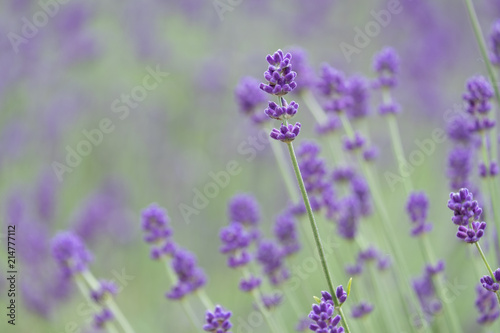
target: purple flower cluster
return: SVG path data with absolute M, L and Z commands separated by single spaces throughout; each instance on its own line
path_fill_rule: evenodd
M 221 253 L 225 254 L 229 254 L 227 261 L 227 265 L 232 268 L 243 266 L 250 262 L 251 257 L 247 250 L 253 240 L 252 234 L 239 222 L 232 222 L 229 226 L 222 228 L 220 232 L 220 239 L 222 243 L 220 250 Z
M 399 66 L 400 62 L 399 57 L 394 49 L 387 47 L 374 56 L 373 67 L 374 70 L 377 74 L 377 78 L 374 83 L 374 87 L 384 90 L 389 90 L 394 88 L 397 83 L 397 74 L 399 70 Z M 396 114 L 400 112 L 400 106 L 391 98 L 387 99 L 385 97 L 383 102 L 379 107 L 379 112 L 381 115 L 390 114 Z
M 255 198 L 248 194 L 238 194 L 233 197 L 230 201 L 228 205 L 228 209 L 227 213 L 230 221 L 240 223 L 244 225 L 249 227 L 256 226 L 260 219 L 260 209 L 258 204 Z
M 457 237 L 462 240 L 468 243 L 476 243 L 484 235 L 484 231 L 486 227 L 486 223 L 477 221 L 481 216 L 482 210 L 477 201 L 473 199 L 472 193 L 466 188 L 462 188 L 458 193 L 450 193 L 450 198 L 448 202 L 448 208 L 454 212 L 452 220 L 458 227 Z
M 266 100 L 266 96 L 264 92 L 259 88 L 259 80 L 252 77 L 243 77 L 239 82 L 235 90 L 235 98 L 238 105 L 242 113 L 250 117 L 255 123 L 259 124 L 269 119 L 260 113 L 255 112 Z
M 279 129 L 273 128 L 270 134 L 270 138 L 287 143 L 291 142 L 300 134 L 301 124 L 297 122 L 295 125 L 287 123 L 287 120 L 294 116 L 298 109 L 298 104 L 293 101 L 288 105 L 286 101 L 282 96 L 294 90 L 297 86 L 295 79 L 297 73 L 293 71 L 291 61 L 293 56 L 289 53 L 285 54 L 280 49 L 272 55 L 268 55 L 266 59 L 269 64 L 268 70 L 263 74 L 268 83 L 260 83 L 260 89 L 272 95 L 278 96 L 280 100 L 280 106 L 273 102 L 269 102 L 269 107 L 265 110 L 265 114 L 272 119 L 277 119 L 283 121 Z
M 207 280 L 205 274 L 201 268 L 197 266 L 196 257 L 188 251 L 180 248 L 176 248 L 171 264 L 171 265 L 177 277 L 177 282 L 166 295 L 167 298 L 172 299 L 181 299 L 186 295 L 194 292 L 205 285 Z
M 411 236 L 419 236 L 432 230 L 432 224 L 428 223 L 427 218 L 428 208 L 429 204 L 427 196 L 424 192 L 411 192 L 408 199 L 406 208 L 409 215 L 411 222 L 415 225 L 411 231 Z
M 477 297 L 475 301 L 475 305 L 479 312 L 479 316 L 476 321 L 481 325 L 487 325 L 492 323 L 497 320 L 500 315 L 500 308 L 495 294 L 489 291 L 484 289 L 480 284 L 476 288 Z
M 87 270 L 87 265 L 93 258 L 79 237 L 71 232 L 59 232 L 53 239 L 51 244 L 52 254 L 61 269 L 64 276 L 69 277 Z
M 251 275 L 251 276 L 247 278 L 243 278 L 240 280 L 239 289 L 244 292 L 250 292 L 256 288 L 260 287 L 261 283 L 262 283 L 262 279 Z
M 320 136 L 330 134 L 334 132 L 342 127 L 342 124 L 340 118 L 334 114 L 330 113 L 328 114 L 327 115 L 327 120 L 323 123 L 317 123 L 315 126 L 315 130 Z
M 99 287 L 97 290 L 93 290 L 90 295 L 92 300 L 96 303 L 103 303 L 108 296 L 115 296 L 118 292 L 118 288 L 117 286 L 114 282 L 110 281 L 103 280 L 99 281 Z
M 350 119 L 361 119 L 367 116 L 369 112 L 369 85 L 367 79 L 360 75 L 356 75 L 348 78 L 347 85 L 348 93 L 351 99 L 350 104 L 347 110 L 347 114 Z
M 292 91 L 297 87 L 297 83 L 294 81 L 297 74 L 296 72 L 292 71 L 292 67 L 291 63 L 292 57 L 291 53 L 284 54 L 282 50 L 278 50 L 272 55 L 267 55 L 266 59 L 269 64 L 268 70 L 264 73 L 264 77 L 268 82 L 267 84 L 263 83 L 260 84 L 260 88 L 267 93 L 278 96 L 282 96 Z
M 309 315 L 309 317 L 314 323 L 309 325 L 309 329 L 314 332 L 321 333 L 343 333 L 345 329 L 341 326 L 338 326 L 340 322 L 341 318 L 339 315 L 334 316 L 335 308 L 332 297 L 328 292 L 324 291 L 322 293 L 322 298 L 319 304 L 312 304 L 312 310 Z
M 220 306 L 218 304 L 213 312 L 207 310 L 205 318 L 206 323 L 203 327 L 204 331 L 216 333 L 232 333 L 228 330 L 231 329 L 232 325 L 229 319 L 232 315 L 231 311 L 226 311 Z
M 287 212 L 278 216 L 276 219 L 273 231 L 276 238 L 278 242 L 281 247 L 284 256 L 289 256 L 299 251 L 301 247 L 298 238 L 296 227 L 296 221 L 294 217 L 291 213 Z
M 353 306 L 352 308 L 352 312 L 351 314 L 353 318 L 362 318 L 364 317 L 373 311 L 374 308 L 373 305 L 369 304 L 365 302 L 362 302 L 358 304 Z
M 261 300 L 263 304 L 266 309 L 270 309 L 274 308 L 278 306 L 282 303 L 283 299 L 283 295 L 280 293 L 270 293 L 272 294 L 263 295 L 261 296 Z
M 285 258 L 285 254 L 281 247 L 273 240 L 262 240 L 259 244 L 257 249 L 256 258 L 259 264 L 262 266 L 263 272 L 269 279 L 272 285 L 278 285 L 289 278 L 290 274 L 289 270 L 285 266 L 284 260 Z
M 372 262 L 376 261 L 377 265 L 377 269 L 384 270 L 390 267 L 391 263 L 391 259 L 389 256 L 385 255 L 375 248 L 376 247 L 371 246 L 364 250 L 360 250 L 357 256 L 356 263 L 352 265 L 347 265 L 345 268 L 346 273 L 350 276 L 354 276 L 359 275 L 363 272 L 364 266 Z
M 492 63 L 497 66 L 500 66 L 500 20 L 496 20 L 498 21 L 495 21 L 492 27 L 490 34 L 490 47 L 491 53 L 490 58 Z
M 468 80 L 466 86 L 467 91 L 464 93 L 463 98 L 467 105 L 465 110 L 473 117 L 473 123 L 469 124 L 469 131 L 474 132 L 479 132 L 490 129 L 495 125 L 495 121 L 487 117 L 487 115 L 491 109 L 491 103 L 490 101 L 493 96 L 493 90 L 489 82 L 482 76 L 474 77 Z
M 353 138 L 352 139 L 350 138 L 344 137 L 343 148 L 347 151 L 353 151 L 361 149 L 364 145 L 366 140 L 365 139 L 360 133 L 356 131 Z
M 319 91 L 326 99 L 326 101 L 323 105 L 324 110 L 328 112 L 337 112 L 335 113 L 345 112 L 352 106 L 352 98 L 350 94 L 346 78 L 343 72 L 336 69 L 325 63 L 322 65 L 319 80 L 317 86 Z
M 471 173 L 473 161 L 472 151 L 470 147 L 465 147 L 460 145 L 453 148 L 450 152 L 448 156 L 448 169 L 447 173 L 450 180 L 450 185 L 453 190 L 458 189 L 465 187 L 469 187 L 470 183 L 469 178 Z
M 101 312 L 96 313 L 93 318 L 93 325 L 95 328 L 100 329 L 104 328 L 106 323 L 113 320 L 114 316 L 112 312 L 108 308 L 104 308 L 99 311 Z
M 173 231 L 170 225 L 170 221 L 166 211 L 155 203 L 154 203 L 142 211 L 142 228 L 144 232 L 144 241 L 152 245 L 151 246 L 150 255 L 152 259 L 157 260 L 161 258 L 162 256 L 167 255 L 171 256 L 175 249 L 171 236 L 173 235 Z
M 442 268 L 438 263 L 438 266 L 434 267 L 427 265 L 422 276 L 418 278 L 413 280 L 413 287 L 418 298 L 422 308 L 425 314 L 432 316 L 441 311 L 442 305 L 440 301 L 437 297 L 435 287 L 433 281 L 433 276 L 439 273 L 444 269 L 444 265 Z
M 492 277 L 488 275 L 481 278 L 480 281 L 484 289 L 489 290 L 487 291 L 495 292 L 499 291 L 500 287 L 499 282 L 500 284 L 500 268 L 493 273 L 493 277 Z

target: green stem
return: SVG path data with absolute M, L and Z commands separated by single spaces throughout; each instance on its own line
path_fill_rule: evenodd
M 496 74 L 491 63 L 488 53 L 486 44 L 479 22 L 472 0 L 465 0 L 466 5 L 470 20 L 473 28 L 474 34 L 487 70 L 489 78 L 493 86 L 496 100 L 500 104 L 500 91 L 498 86 Z M 498 160 L 497 159 L 497 140 L 492 140 L 491 144 L 492 150 L 492 156 L 494 161 Z M 497 131 L 496 126 L 492 128 L 493 137 L 497 139 Z M 496 112 L 492 112 L 493 120 L 496 122 L 497 117 Z
M 211 310 L 215 308 L 214 304 L 213 303 L 206 293 L 204 289 L 198 289 L 196 292 L 197 295 L 204 306 L 207 310 Z
M 310 90 L 305 90 L 301 95 L 302 98 L 306 104 L 308 108 L 318 124 L 324 124 L 328 119 L 322 108 L 312 94 Z
M 491 268 L 480 246 L 479 242 L 476 242 L 475 245 L 478 250 L 487 269 L 491 277 L 494 281 L 496 280 L 492 269 Z M 500 305 L 500 292 L 498 291 L 494 293 L 496 294 L 499 303 Z
M 310 224 L 314 237 L 317 249 L 324 274 L 335 305 L 341 317 L 344 329 L 345 329 L 346 333 L 350 333 L 349 327 L 348 327 L 346 319 L 343 313 L 341 308 L 339 308 L 339 304 L 338 300 L 335 295 L 335 288 L 332 281 L 327 263 L 325 254 L 319 232 L 307 193 L 299 167 L 292 143 L 288 142 L 287 144 L 292 162 L 295 173 L 307 212 Z
M 120 309 L 112 298 L 108 297 L 105 301 L 105 303 L 113 313 L 117 321 L 126 333 L 135 333 L 132 327 Z M 85 270 L 87 271 L 82 272 L 82 275 L 92 289 L 97 290 L 99 287 L 99 282 L 92 274 L 89 270 Z

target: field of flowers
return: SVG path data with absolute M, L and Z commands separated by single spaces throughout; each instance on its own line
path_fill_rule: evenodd
M 212 0 L 157 1 L 9 0 L 0 3 L 0 249 L 0 332 L 38 333 L 273 332 L 356 333 L 360 332 L 437 333 L 500 332 L 500 200 L 498 114 L 500 110 L 500 5 L 497 1 L 405 0 L 312 1 Z

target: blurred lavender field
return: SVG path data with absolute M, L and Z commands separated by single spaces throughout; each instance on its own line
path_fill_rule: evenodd
M 95 332 L 88 324 L 93 315 L 72 281 L 62 279 L 50 252 L 50 241 L 59 230 L 73 230 L 85 243 L 94 256 L 91 269 L 95 276 L 115 280 L 120 288 L 116 301 L 137 332 L 194 332 L 179 303 L 165 298 L 165 293 L 170 287 L 163 266 L 152 260 L 141 230 L 141 211 L 154 201 L 168 210 L 176 242 L 196 255 L 208 278 L 206 293 L 217 303 L 232 311 L 233 332 L 267 332 L 267 326 L 250 326 L 248 316 L 253 310 L 251 298 L 238 290 L 239 273 L 226 267 L 226 257 L 220 253 L 219 230 L 228 225 L 227 202 L 237 193 L 252 193 L 261 205 L 261 233 L 271 236 L 275 218 L 290 202 L 267 137 L 268 131 L 263 132 L 241 112 L 234 91 L 242 77 L 251 76 L 262 82 L 266 55 L 278 49 L 289 51 L 299 47 L 306 51 L 315 76 L 324 61 L 349 75 L 359 74 L 373 80 L 372 57 L 386 45 L 395 48 L 401 60 L 399 81 L 394 93 L 403 110 L 397 118 L 406 155 L 422 149 L 418 143 L 432 138 L 435 129 L 446 132 L 452 114 L 463 109 L 462 97 L 468 77 L 487 74 L 463 2 L 447 0 L 332 1 L 249 1 L 140 1 L 8 0 L 0 4 L 0 200 L 1 229 L 0 302 L 3 311 L 0 332 L 42 333 Z M 475 322 L 476 274 L 463 261 L 477 259 L 455 236 L 446 202 L 451 189 L 447 173 L 447 156 L 452 144 L 446 137 L 410 171 L 414 187 L 427 193 L 430 205 L 429 219 L 435 225 L 429 238 L 439 258 L 446 260 L 446 279 L 451 285 L 453 304 L 465 332 L 498 332 L 499 324 L 484 329 Z M 370 116 L 363 126 L 380 150 L 375 169 L 387 205 L 412 277 L 420 276 L 424 262 L 417 245 L 409 236 L 411 227 L 405 208 L 407 194 L 402 182 L 388 183 L 385 172 L 398 173 L 385 120 L 376 112 L 381 98 L 374 90 L 368 104 Z M 7 324 L 7 231 L 7 225 L 16 225 L 17 290 L 16 295 L 16 326 Z M 301 286 L 293 290 L 303 302 L 297 306 L 306 318 L 314 298 L 326 287 L 318 263 L 314 269 L 299 276 Z M 315 132 L 315 119 L 298 97 L 301 108 L 296 117 L 303 125 L 297 144 L 310 138 L 321 144 L 324 156 L 330 158 L 328 142 Z M 350 264 L 356 259 L 356 248 L 348 241 L 330 238 L 336 227 L 322 220 L 319 231 Z M 500 16 L 500 3 L 493 1 L 475 1 L 484 34 Z M 298 319 L 286 298 L 274 313 L 292 333 Z M 306 234 L 302 250 L 288 267 L 293 273 L 317 253 L 305 242 L 313 236 Z M 202 195 L 222 171 L 231 174 L 227 184 L 217 185 L 213 197 Z M 332 274 L 345 286 L 350 278 L 343 266 L 331 266 Z M 490 233 L 482 245 L 496 268 L 493 238 Z M 206 308 L 193 299 L 192 305 L 201 326 Z M 382 10 L 393 14 L 383 19 L 376 15 Z M 354 279 L 353 290 L 367 281 Z M 366 332 L 356 322 L 351 331 Z M 360 294 L 350 297 L 361 302 Z M 376 327 L 369 332 L 385 332 Z

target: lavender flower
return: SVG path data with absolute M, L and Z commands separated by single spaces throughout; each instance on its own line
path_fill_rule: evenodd
M 485 325 L 493 323 L 500 315 L 500 310 L 497 299 L 494 293 L 486 290 L 479 284 L 476 288 L 477 297 L 475 303 L 476 307 L 479 312 L 479 316 L 476 321 L 481 325 Z
M 484 289 L 485 289 L 492 292 L 497 292 L 500 288 L 500 284 L 499 286 L 500 280 L 500 268 L 493 273 L 493 277 L 489 276 L 483 276 L 480 280 Z
M 436 293 L 432 279 L 432 275 L 425 269 L 423 276 L 419 278 L 413 280 L 413 287 L 418 297 L 420 303 L 425 313 L 429 315 L 434 315 L 440 311 L 442 307 L 441 303 L 437 297 L 436 298 Z
M 321 333 L 343 333 L 344 331 L 342 326 L 336 326 L 340 323 L 341 317 L 338 315 L 334 316 L 335 307 L 334 307 L 331 295 L 326 292 L 322 292 L 323 296 L 319 304 L 312 304 L 312 310 L 309 315 L 309 317 L 314 323 L 309 326 L 310 330 L 314 332 Z
M 345 111 L 352 105 L 352 98 L 349 93 L 344 73 L 334 68 L 327 64 L 323 64 L 321 68 L 320 79 L 318 83 L 318 88 L 322 95 L 324 95 L 327 99 L 323 106 L 324 110 L 328 112 L 331 111 L 339 113 L 340 112 Z
M 289 256 L 299 251 L 300 249 L 300 245 L 296 229 L 296 222 L 292 214 L 288 213 L 280 214 L 276 219 L 274 227 L 274 234 L 280 245 L 282 249 L 284 256 Z
M 289 50 L 293 57 L 293 67 L 297 74 L 295 80 L 297 83 L 297 88 L 292 92 L 299 94 L 304 90 L 312 88 L 315 82 L 315 76 L 314 71 L 309 64 L 308 61 L 306 51 L 298 47 L 294 47 Z
M 498 165 L 495 161 L 491 161 L 490 166 L 488 167 L 483 163 L 481 162 L 479 165 L 479 174 L 481 178 L 493 177 L 497 175 L 499 171 L 499 169 Z
M 246 265 L 251 259 L 247 250 L 253 239 L 252 234 L 245 229 L 243 225 L 237 222 L 233 222 L 228 226 L 221 229 L 220 234 L 222 245 L 220 249 L 221 253 L 229 255 L 227 263 L 229 267 L 234 268 Z
M 349 196 L 342 199 L 339 204 L 340 210 L 338 221 L 338 232 L 340 236 L 348 240 L 352 240 L 356 235 L 358 230 L 359 222 L 360 211 L 359 202 L 355 197 Z
M 370 162 L 375 160 L 378 156 L 379 155 L 379 151 L 377 147 L 376 146 L 372 146 L 367 148 L 363 151 L 363 157 L 366 162 Z
M 475 221 L 479 219 L 482 213 L 482 210 L 477 201 L 473 199 L 473 194 L 466 188 L 462 188 L 456 193 L 450 193 L 450 199 L 448 202 L 448 208 L 454 212 L 454 216 L 452 218 L 453 224 L 464 226 L 468 225 L 471 219 Z
M 347 84 L 348 93 L 351 98 L 351 103 L 346 111 L 350 119 L 359 119 L 363 118 L 367 116 L 369 112 L 368 102 L 369 96 L 369 89 L 367 80 L 361 76 L 357 75 L 348 79 Z
M 107 296 L 115 296 L 118 292 L 118 288 L 116 284 L 112 281 L 101 280 L 100 282 L 99 280 L 99 287 L 97 290 L 93 290 L 90 295 L 92 299 L 95 303 L 103 303 L 105 300 Z
M 471 223 L 471 227 L 459 226 L 458 229 L 456 236 L 460 239 L 464 240 L 467 243 L 477 243 L 484 234 L 484 231 L 486 227 L 486 223 L 484 222 L 473 222 Z
M 114 319 L 114 316 L 112 312 L 107 308 L 103 308 L 100 312 L 95 314 L 94 317 L 93 323 L 94 327 L 100 329 L 104 328 L 106 323 Z
M 489 82 L 482 76 L 474 77 L 468 80 L 466 85 L 467 91 L 463 96 L 464 101 L 467 103 L 466 111 L 473 117 L 473 121 L 469 126 L 469 130 L 472 132 L 479 132 L 491 129 L 495 124 L 494 120 L 487 118 L 487 115 L 491 109 L 491 105 L 490 101 L 493 96 L 493 90 Z
M 372 209 L 371 200 L 371 196 L 370 192 L 369 187 L 364 177 L 360 176 L 354 176 L 351 181 L 351 189 L 354 195 L 357 199 L 359 203 L 359 207 L 361 216 L 367 216 L 371 214 Z
M 178 279 L 177 284 L 166 294 L 167 298 L 174 299 L 180 299 L 202 287 L 206 284 L 206 278 L 205 274 L 201 268 L 197 266 L 196 258 L 193 254 L 186 250 L 178 248 L 175 252 L 171 265 Z
M 354 151 L 362 148 L 365 143 L 366 140 L 364 138 L 360 133 L 356 131 L 354 135 L 354 138 L 351 139 L 347 137 L 344 137 L 343 145 L 344 149 L 350 151 Z
M 490 47 L 491 53 L 490 58 L 492 63 L 497 66 L 500 66 L 500 20 L 496 20 L 498 21 L 495 21 L 492 27 L 490 34 Z
M 400 62 L 399 57 L 394 49 L 389 47 L 384 48 L 384 49 L 374 56 L 373 67 L 378 76 L 377 80 L 375 82 L 375 88 L 393 88 L 397 84 L 397 80 L 396 75 L 399 70 L 399 66 Z
M 236 101 L 240 109 L 244 114 L 248 115 L 252 115 L 258 106 L 266 101 L 266 96 L 264 92 L 258 88 L 260 82 L 256 79 L 251 77 L 243 77 L 239 82 L 235 90 L 235 95 Z
M 292 142 L 298 135 L 300 132 L 301 124 L 297 122 L 295 125 L 289 124 L 285 126 L 284 124 L 281 124 L 280 130 L 278 130 L 274 128 L 270 134 L 270 137 L 276 140 L 288 143 Z
M 204 331 L 218 333 L 232 333 L 228 330 L 232 327 L 232 325 L 229 319 L 232 314 L 230 311 L 224 311 L 221 306 L 217 305 L 215 308 L 214 312 L 207 311 L 205 319 L 207 323 L 203 327 Z
M 170 238 L 174 232 L 170 226 L 170 220 L 165 210 L 156 204 L 154 203 L 142 211 L 142 228 L 145 234 L 144 241 L 151 244 L 151 250 L 150 255 L 152 259 L 158 260 L 164 255 L 172 255 L 175 248 Z
M 282 102 L 283 106 L 280 106 L 274 102 L 269 102 L 268 106 L 265 110 L 265 114 L 270 118 L 283 121 L 283 120 L 292 118 L 296 113 L 298 109 L 299 105 L 293 101 L 288 105 L 286 101 L 282 97 Z
M 447 129 L 447 133 L 449 138 L 455 142 L 460 144 L 467 145 L 472 142 L 473 138 L 472 134 L 469 129 L 470 120 L 465 116 L 456 117 L 448 124 Z
M 228 216 L 230 221 L 240 223 L 246 226 L 256 226 L 260 219 L 260 210 L 259 205 L 255 198 L 251 195 L 247 194 L 239 194 L 232 197 L 228 205 Z
M 316 123 L 315 128 L 316 132 L 320 135 L 326 135 L 334 132 L 342 127 L 341 120 L 334 114 L 331 113 L 327 115 L 327 119 L 326 122 L 322 123 Z
M 347 293 L 344 289 L 342 285 L 341 285 L 337 287 L 336 291 L 336 295 L 339 305 L 342 305 L 347 299 Z
M 450 179 L 450 187 L 454 190 L 470 186 L 469 185 L 469 178 L 472 168 L 472 151 L 470 148 L 466 147 L 457 146 L 450 151 L 448 158 L 448 170 L 447 172 Z
M 409 196 L 406 208 L 411 220 L 414 225 L 413 229 L 411 231 L 411 236 L 419 236 L 432 230 L 432 224 L 428 223 L 427 220 L 428 204 L 429 206 L 427 195 L 423 192 L 412 192 Z
M 294 80 L 297 74 L 292 69 L 291 61 L 292 57 L 291 53 L 284 54 L 280 49 L 272 55 L 268 55 L 266 59 L 269 64 L 268 70 L 264 73 L 264 77 L 268 82 L 267 84 L 263 83 L 260 84 L 260 89 L 270 94 L 278 96 L 282 96 L 292 91 L 296 88 L 297 84 Z
M 274 308 L 278 306 L 282 303 L 283 298 L 282 294 L 278 293 L 274 293 L 266 295 L 262 295 L 261 299 L 263 304 L 266 309 L 270 309 Z
M 263 271 L 265 275 L 267 275 L 272 285 L 277 285 L 289 278 L 289 273 L 288 269 L 284 265 L 284 253 L 278 245 L 274 241 L 268 240 L 264 240 L 259 243 L 257 251 L 256 258 L 259 263 L 263 267 Z
M 390 102 L 386 104 L 381 104 L 379 107 L 379 113 L 380 115 L 393 114 L 397 114 L 401 112 L 401 106 L 397 103 L 393 101 Z
M 346 274 L 350 276 L 356 276 L 361 274 L 363 270 L 363 266 L 361 263 L 357 263 L 353 265 L 346 265 L 345 268 Z
M 367 315 L 372 312 L 374 308 L 373 305 L 363 302 L 361 302 L 361 303 L 352 307 L 352 314 L 351 314 L 353 318 L 361 318 Z
M 70 232 L 59 232 L 53 239 L 51 243 L 52 254 L 65 276 L 71 276 L 82 272 L 87 269 L 87 264 L 92 260 L 92 256 L 78 236 Z
M 248 279 L 243 278 L 240 280 L 239 289 L 244 292 L 250 292 L 261 285 L 262 279 L 251 275 Z

